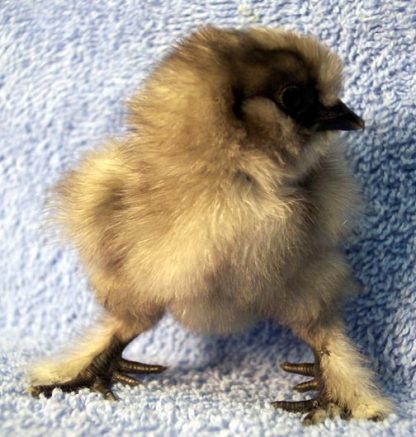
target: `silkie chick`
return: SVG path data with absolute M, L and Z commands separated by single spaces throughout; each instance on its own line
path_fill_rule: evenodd
M 259 319 L 270 318 L 287 327 L 312 348 L 315 356 L 315 363 L 283 363 L 284 370 L 312 377 L 309 381 L 297 385 L 299 391 L 317 390 L 316 398 L 298 402 L 274 401 L 276 408 L 307 413 L 303 423 L 316 423 L 334 415 L 377 420 L 385 417 L 392 407 L 377 389 L 372 372 L 363 366 L 361 356 L 347 337 L 340 314 L 341 302 L 355 290 L 348 264 L 339 246 L 349 229 L 352 214 L 359 202 L 356 188 L 345 163 L 335 131 L 362 129 L 365 123 L 339 99 L 342 67 L 339 58 L 315 39 L 279 29 L 234 30 L 205 27 L 183 40 L 159 64 L 130 103 L 130 130 L 124 139 L 111 142 L 85 157 L 76 170 L 67 174 L 57 188 L 58 218 L 70 239 L 75 243 L 90 280 L 91 288 L 106 314 L 65 356 L 36 364 L 32 370 L 32 395 L 50 394 L 55 386 L 70 392 L 86 386 L 114 400 L 111 383 L 137 384 L 131 373 L 161 372 L 165 367 L 124 360 L 121 354 L 126 345 L 141 333 L 153 327 L 166 312 L 186 327 L 197 332 L 228 333 L 243 329 Z

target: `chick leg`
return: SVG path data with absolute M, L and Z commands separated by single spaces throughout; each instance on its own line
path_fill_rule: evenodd
M 122 358 L 122 351 L 131 340 L 144 329 L 137 325 L 121 322 L 108 314 L 94 329 L 86 333 L 70 352 L 57 360 L 48 360 L 34 365 L 31 372 L 32 385 L 29 389 L 30 393 L 37 398 L 43 392 L 46 396 L 50 396 L 54 388 L 60 388 L 66 392 L 76 391 L 85 387 L 103 394 L 105 398 L 115 400 L 116 398 L 111 389 L 112 384 L 118 382 L 130 385 L 138 385 L 138 381 L 127 374 L 136 373 L 159 373 L 166 369 L 162 366 L 151 365 L 130 361 Z
M 370 370 L 363 366 L 363 359 L 347 337 L 340 320 L 330 321 L 316 321 L 313 327 L 309 326 L 297 326 L 293 327 L 295 334 L 304 340 L 315 352 L 315 363 L 303 363 L 299 365 L 288 363 L 283 363 L 282 368 L 287 371 L 313 377 L 314 378 L 306 383 L 298 384 L 295 388 L 300 391 L 318 390 L 317 397 L 308 400 L 295 402 L 279 401 L 272 403 L 277 408 L 281 408 L 293 412 L 301 412 L 308 413 L 302 422 L 307 425 L 321 422 L 327 417 L 338 415 L 345 417 L 379 420 L 383 419 L 391 409 L 389 402 L 382 397 L 374 382 L 374 376 Z

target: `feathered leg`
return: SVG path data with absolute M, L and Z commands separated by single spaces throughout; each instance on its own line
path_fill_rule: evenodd
M 301 392 L 317 389 L 318 393 L 316 397 L 308 400 L 295 402 L 277 401 L 272 404 L 277 408 L 281 408 L 287 411 L 308 413 L 302 422 L 306 425 L 318 423 L 329 417 L 340 415 L 344 418 L 357 418 L 375 420 L 382 420 L 391 410 L 390 403 L 382 397 L 374 381 L 374 374 L 364 366 L 363 359 L 347 337 L 339 319 L 318 320 L 313 326 L 294 326 L 293 329 L 296 335 L 303 339 L 315 352 L 315 363 L 304 363 L 300 364 L 284 363 L 281 367 L 286 371 L 312 377 L 309 381 L 296 385 L 295 389 Z
M 166 369 L 162 366 L 150 365 L 126 360 L 122 358 L 122 352 L 128 343 L 144 329 L 135 324 L 130 325 L 117 319 L 110 315 L 106 315 L 95 328 L 89 331 L 63 356 L 56 359 L 49 359 L 34 365 L 31 370 L 31 376 L 32 384 L 29 390 L 32 395 L 36 397 L 43 393 L 47 396 L 50 396 L 54 388 L 60 388 L 66 392 L 76 391 L 81 388 L 86 387 L 103 394 L 105 398 L 115 400 L 116 398 L 111 389 L 112 384 L 118 382 L 130 385 L 135 385 L 139 382 L 127 374 L 135 373 L 159 373 Z
M 391 403 L 383 397 L 377 387 L 373 372 L 365 366 L 365 361 L 347 336 L 340 314 L 340 306 L 346 294 L 355 288 L 351 276 L 351 272 L 343 254 L 335 250 L 314 256 L 303 268 L 303 274 L 295 277 L 289 285 L 293 288 L 291 305 L 287 307 L 285 313 L 277 312 L 275 318 L 291 328 L 295 335 L 307 343 L 315 354 L 315 362 L 298 364 L 288 363 L 282 364 L 283 370 L 311 377 L 310 379 L 295 386 L 297 392 L 316 391 L 317 395 L 309 400 L 297 402 L 278 401 L 273 404 L 276 408 L 306 413 L 304 424 L 318 423 L 328 417 L 339 415 L 344 418 L 357 418 L 375 420 L 383 419 L 391 410 Z

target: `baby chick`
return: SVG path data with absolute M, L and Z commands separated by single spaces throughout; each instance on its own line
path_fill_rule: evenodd
M 317 390 L 316 398 L 298 402 L 276 401 L 273 406 L 290 411 L 307 413 L 303 423 L 315 423 L 335 414 L 356 418 L 382 419 L 391 409 L 377 388 L 371 371 L 363 366 L 361 357 L 346 335 L 340 313 L 341 302 L 354 288 L 348 263 L 339 247 L 358 202 L 357 191 L 344 161 L 334 130 L 361 130 L 365 123 L 338 98 L 341 84 L 341 61 L 316 39 L 277 29 L 232 30 L 206 27 L 190 35 L 162 60 L 130 103 L 130 131 L 123 140 L 115 141 L 88 155 L 57 187 L 58 218 L 72 241 L 76 244 L 96 297 L 106 314 L 64 357 L 41 362 L 32 368 L 32 395 L 50 394 L 55 386 L 70 392 L 86 386 L 114 400 L 111 383 L 120 382 L 133 385 L 138 382 L 128 374 L 158 372 L 165 368 L 122 359 L 123 348 L 141 333 L 153 327 L 168 312 L 187 328 L 200 332 L 231 333 L 265 317 L 287 326 L 313 349 L 316 363 L 283 363 L 283 370 L 313 377 L 295 387 L 298 391 Z

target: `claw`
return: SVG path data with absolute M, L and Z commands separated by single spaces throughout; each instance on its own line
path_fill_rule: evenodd
M 305 376 L 314 376 L 315 374 L 315 364 L 313 363 L 293 363 L 285 362 L 280 365 L 281 368 L 285 371 L 291 373 L 299 374 Z
M 318 399 L 310 399 L 303 401 L 276 401 L 271 403 L 275 408 L 279 408 L 289 412 L 301 412 L 305 413 L 317 408 L 319 405 Z
M 119 361 L 119 369 L 124 372 L 133 373 L 160 373 L 167 369 L 167 367 L 158 365 L 151 365 L 133 361 L 121 358 Z
M 298 384 L 294 387 L 294 391 L 295 390 L 302 393 L 305 392 L 319 389 L 319 380 L 315 379 L 311 379 L 313 380 L 306 381 Z

